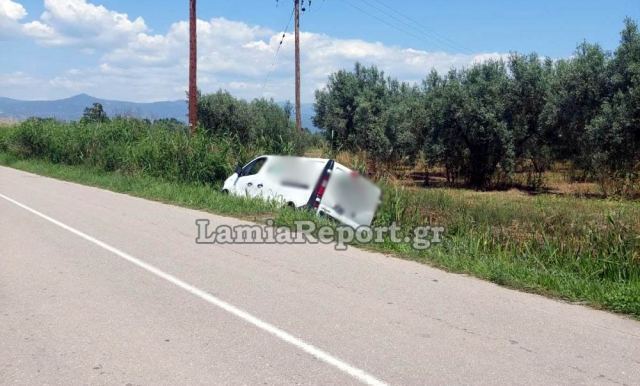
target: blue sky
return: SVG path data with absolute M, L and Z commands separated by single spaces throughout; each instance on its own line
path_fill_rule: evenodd
M 407 81 L 419 81 L 433 68 L 442 71 L 489 58 L 501 57 L 512 51 L 537 53 L 554 58 L 568 57 L 581 40 L 600 43 L 605 49 L 615 49 L 625 15 L 640 21 L 640 1 L 623 0 L 611 1 L 556 1 L 384 0 L 315 0 L 303 17 L 303 96 L 306 102 L 313 101 L 313 91 L 324 84 L 328 74 L 340 68 L 350 67 L 357 60 L 370 64 L 377 64 L 391 75 Z M 0 56 L 0 95 L 26 99 L 51 99 L 85 92 L 101 97 L 143 101 L 182 98 L 186 84 L 186 24 L 188 7 L 186 0 L 157 1 L 147 0 L 0 0 L 0 49 L 9 55 Z M 292 0 L 264 0 L 199 0 L 201 69 L 199 73 L 201 89 L 208 91 L 224 88 L 241 97 L 249 98 L 264 96 L 281 100 L 292 98 L 292 38 L 288 35 L 276 61 L 275 54 L 281 33 L 290 16 Z

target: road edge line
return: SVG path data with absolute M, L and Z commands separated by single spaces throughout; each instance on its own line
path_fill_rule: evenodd
M 334 367 L 352 377 L 368 385 L 382 386 L 387 384 L 363 370 L 355 367 L 314 346 L 259 318 L 207 292 L 187 283 L 176 277 L 163 271 L 158 268 L 85 233 L 61 222 L 5 195 L 0 192 L 0 197 L 9 202 L 45 220 L 78 236 L 157 276 L 207 302 L 220 308 L 254 326 L 273 335 L 281 340 L 298 348 L 318 359 Z

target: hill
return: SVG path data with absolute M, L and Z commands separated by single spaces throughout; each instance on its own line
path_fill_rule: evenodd
M 109 100 L 98 98 L 85 94 L 81 94 L 72 97 L 58 100 L 26 101 L 0 97 L 0 118 L 5 118 L 21 120 L 32 117 L 54 118 L 67 121 L 80 119 L 85 108 L 95 103 L 101 103 L 109 116 L 121 115 L 152 119 L 169 118 L 175 118 L 182 121 L 186 121 L 186 103 L 182 101 L 167 101 L 147 103 L 141 103 Z
M 142 103 L 102 99 L 85 94 L 80 94 L 69 98 L 54 100 L 29 101 L 0 97 L 0 121 L 24 120 L 30 117 L 53 118 L 65 121 L 77 120 L 81 118 L 85 108 L 95 103 L 101 103 L 109 116 L 128 116 L 151 119 L 172 118 L 185 122 L 187 115 L 187 103 L 183 100 Z M 313 125 L 312 118 L 314 114 L 313 104 L 302 104 L 303 126 L 308 128 L 312 131 L 318 131 Z

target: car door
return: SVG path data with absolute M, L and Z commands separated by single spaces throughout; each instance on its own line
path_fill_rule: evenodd
M 251 197 L 258 197 L 263 195 L 264 181 L 262 181 L 264 177 L 261 172 L 268 159 L 267 157 L 261 157 L 252 161 L 243 168 L 234 188 L 236 194 Z
M 370 226 L 381 200 L 381 192 L 380 188 L 364 177 L 336 162 L 318 209 L 339 221 L 355 228 L 362 226 Z

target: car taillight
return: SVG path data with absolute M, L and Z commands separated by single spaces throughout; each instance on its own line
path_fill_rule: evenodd
M 320 203 L 325 192 L 330 179 L 332 171 L 334 167 L 335 163 L 333 160 L 329 160 L 323 169 L 322 173 L 311 195 L 307 204 L 307 208 L 315 209 L 319 208 Z
M 329 177 L 330 175 L 331 174 L 328 173 L 324 174 L 318 187 L 316 193 L 316 197 L 314 202 L 313 205 L 314 208 L 318 208 L 324 194 L 329 181 Z

